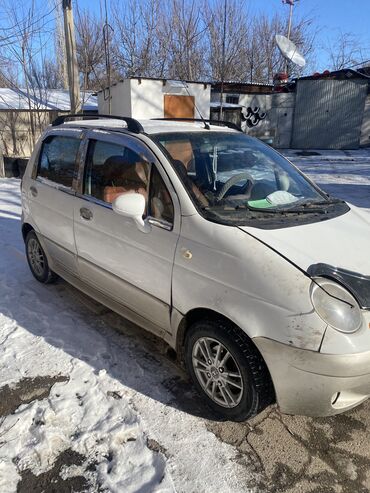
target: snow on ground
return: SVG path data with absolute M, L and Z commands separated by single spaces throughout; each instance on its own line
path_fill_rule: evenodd
M 0 493 L 15 492 L 21 483 L 25 491 L 30 491 L 29 476 L 37 475 L 36 481 L 52 468 L 67 451 L 80 454 L 81 462 L 61 468 L 60 474 L 64 479 L 82 477 L 89 491 L 124 492 L 194 492 L 217 491 L 230 492 L 255 491 L 256 479 L 252 463 L 242 463 L 235 448 L 218 440 L 207 428 L 206 410 L 197 403 L 197 398 L 182 371 L 166 357 L 164 344 L 81 294 L 61 280 L 54 285 L 40 285 L 31 275 L 26 262 L 20 230 L 20 181 L 15 179 L 0 179 Z M 370 208 L 370 151 L 321 153 L 317 156 L 298 156 L 295 151 L 285 151 L 287 156 L 326 190 L 361 207 Z M 21 401 L 11 410 L 14 395 L 20 395 L 19 387 L 26 386 Z M 47 383 L 35 385 L 44 378 Z
M 370 147 L 358 150 L 350 151 L 340 151 L 336 150 L 328 151 L 316 150 L 302 151 L 288 149 L 280 152 L 299 167 L 302 171 L 308 175 L 322 188 L 329 193 L 345 200 L 359 207 L 370 208 Z M 301 154 L 315 154 L 313 155 L 303 155 Z
M 0 403 L 0 493 L 15 492 L 26 469 L 37 475 L 49 470 L 63 451 L 71 450 L 84 456 L 84 464 L 64 468 L 63 476 L 83 475 L 89 481 L 89 491 L 130 492 L 201 492 L 208 491 L 243 492 L 247 484 L 253 487 L 253 473 L 237 462 L 238 454 L 234 448 L 218 440 L 206 427 L 206 420 L 196 415 L 206 415 L 205 409 L 198 409 L 192 389 L 182 372 L 166 357 L 161 343 L 116 315 L 86 298 L 61 280 L 55 285 L 40 285 L 32 276 L 26 263 L 20 229 L 20 181 L 15 179 L 0 179 L 0 393 L 9 386 L 8 393 L 27 378 L 61 376 L 65 379 L 53 385 L 48 396 L 37 400 L 37 393 L 10 414 L 2 416 Z

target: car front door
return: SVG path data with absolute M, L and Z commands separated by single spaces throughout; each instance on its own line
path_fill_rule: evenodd
M 149 149 L 139 140 L 128 135 L 104 135 L 100 132 L 92 130 L 87 134 L 88 142 L 83 176 L 80 177 L 81 186 L 74 212 L 74 229 L 78 260 L 79 274 L 83 281 L 102 293 L 125 308 L 124 313 L 130 319 L 145 326 L 153 332 L 161 333 L 165 330 L 170 331 L 171 286 L 173 261 L 180 228 L 180 217 L 178 201 L 167 176 Z M 115 197 L 124 193 L 141 193 L 146 199 L 146 220 L 150 226 L 148 233 L 141 232 L 133 220 L 113 212 L 112 203 Z

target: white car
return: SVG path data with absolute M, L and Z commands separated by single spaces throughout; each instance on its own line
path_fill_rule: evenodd
M 248 418 L 276 399 L 282 412 L 315 416 L 333 415 L 362 403 L 370 395 L 370 224 L 366 213 L 326 194 L 275 150 L 223 123 L 148 120 L 139 122 L 130 118 L 96 118 L 73 120 L 59 117 L 46 131 L 34 150 L 22 182 L 23 232 L 30 269 L 37 280 L 46 284 L 59 276 L 108 307 L 167 341 L 183 362 L 200 393 L 220 417 L 240 421 Z

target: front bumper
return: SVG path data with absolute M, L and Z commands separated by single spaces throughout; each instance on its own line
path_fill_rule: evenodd
M 291 414 L 298 414 L 310 416 L 327 416 L 341 413 L 358 405 L 370 396 L 370 351 L 360 353 L 339 355 L 327 354 L 301 349 L 287 345 L 262 337 L 258 337 L 253 339 L 268 367 L 274 384 L 278 404 L 282 413 Z

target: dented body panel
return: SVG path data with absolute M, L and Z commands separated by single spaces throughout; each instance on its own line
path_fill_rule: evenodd
M 318 263 L 324 263 L 366 275 L 370 275 L 370 264 L 369 260 L 370 244 L 370 216 L 351 204 L 351 210 L 345 214 L 327 221 L 317 222 L 312 224 L 298 225 L 293 228 L 284 228 L 272 230 L 267 230 L 243 226 L 242 229 L 288 258 L 300 268 L 307 271 L 309 267 Z
M 284 343 L 311 350 L 318 350 L 327 326 L 313 310 L 309 293 L 311 280 L 293 265 L 260 242 L 237 228 L 209 222 L 197 214 L 182 219 L 182 231 L 176 251 L 173 275 L 173 306 L 184 315 L 195 308 L 206 308 L 226 316 L 245 331 L 250 338 L 259 337 L 269 337 Z M 183 254 L 188 251 L 192 253 L 191 259 L 186 259 Z

